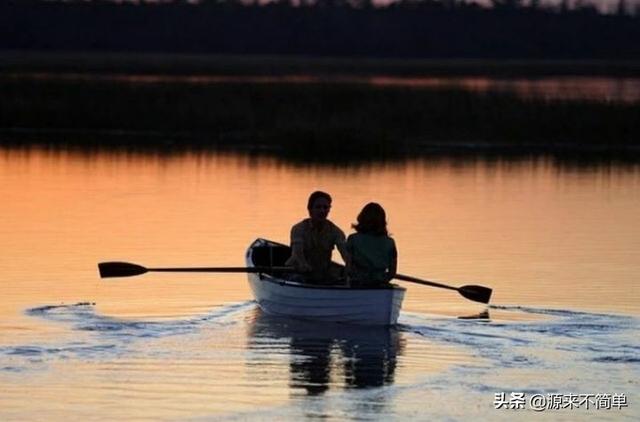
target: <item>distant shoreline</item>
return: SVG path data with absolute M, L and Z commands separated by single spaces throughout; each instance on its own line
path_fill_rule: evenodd
M 113 57 L 86 56 L 82 63 L 71 60 L 74 56 L 51 55 L 46 61 L 37 56 L 25 61 L 0 59 L 0 144 L 15 143 L 25 145 L 42 143 L 53 146 L 75 145 L 89 148 L 130 147 L 167 150 L 220 148 L 247 151 L 268 151 L 282 156 L 327 158 L 405 156 L 425 152 L 504 152 L 508 153 L 581 152 L 637 155 L 640 147 L 640 102 L 614 102 L 603 100 L 556 100 L 541 98 L 522 98 L 507 92 L 473 92 L 459 88 L 413 89 L 401 86 L 376 86 L 359 83 L 235 83 L 193 84 L 180 80 L 158 83 L 135 83 L 107 78 L 23 78 L 10 76 L 19 68 L 25 69 L 25 63 L 38 63 L 56 72 L 66 72 L 75 65 L 74 72 L 114 71 L 114 66 L 127 71 L 195 71 L 194 62 L 202 59 L 204 64 L 196 69 L 222 69 L 221 65 L 239 66 L 254 72 L 266 69 L 249 58 L 227 61 L 222 58 L 189 58 L 175 64 L 167 56 Z M 269 70 L 282 73 L 298 62 L 277 62 Z M 331 69 L 342 69 L 346 62 L 315 58 Z M 433 61 L 419 61 L 424 67 L 411 63 L 412 69 L 427 69 L 426 63 L 437 68 Z M 458 64 L 438 61 L 440 69 Z M 562 62 L 566 70 L 578 62 Z M 368 62 L 371 70 L 383 62 Z M 465 70 L 478 65 L 471 60 Z M 603 68 L 604 64 L 596 61 L 592 66 Z
M 145 153 L 167 155 L 189 153 L 226 152 L 271 157 L 300 162 L 353 163 L 386 160 L 402 160 L 425 157 L 500 157 L 514 159 L 525 157 L 550 156 L 569 161 L 590 162 L 613 160 L 617 162 L 640 163 L 640 145 L 593 145 L 573 143 L 543 143 L 535 144 L 456 141 L 425 141 L 404 146 L 402 150 L 388 151 L 382 154 L 366 154 L 358 155 L 349 150 L 345 155 L 338 150 L 328 154 L 306 154 L 302 151 L 288 151 L 284 145 L 223 142 L 203 142 L 203 134 L 170 133 L 134 131 L 115 131 L 60 129 L 0 128 L 0 150 L 4 148 L 43 148 L 54 151 L 70 150 L 89 154 L 103 151 L 131 153 Z
M 509 78 L 521 77 L 576 76 L 640 77 L 640 60 L 543 60 L 434 59 L 392 59 L 359 57 L 343 58 L 335 57 L 252 55 L 232 55 L 132 53 L 62 52 L 0 50 L 0 75 L 23 72 L 115 74 L 184 75 L 242 75 L 263 76 L 302 75 L 389 76 L 407 77 L 426 76 L 487 76 Z

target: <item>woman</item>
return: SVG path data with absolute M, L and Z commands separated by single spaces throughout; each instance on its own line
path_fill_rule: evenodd
M 362 210 L 357 218 L 357 223 L 352 226 L 357 232 L 350 235 L 347 240 L 347 251 L 350 257 L 350 263 L 348 271 L 352 287 L 374 287 L 381 286 L 389 282 L 395 276 L 397 269 L 397 250 L 394 240 L 389 237 L 387 230 L 386 214 L 383 208 L 377 203 L 369 203 Z

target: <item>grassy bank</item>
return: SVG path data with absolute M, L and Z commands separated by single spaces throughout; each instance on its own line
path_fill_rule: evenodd
M 184 75 L 267 75 L 271 76 L 294 75 L 400 76 L 409 77 L 444 76 L 536 77 L 553 76 L 583 76 L 640 77 L 640 61 L 634 60 L 499 60 L 477 59 L 398 59 L 268 56 L 246 55 L 242 56 L 136 53 L 103 53 L 11 51 L 0 51 L 0 74 L 37 72 L 48 73 L 137 74 Z
M 409 154 L 426 149 L 494 148 L 508 150 L 581 150 L 626 151 L 640 148 L 640 104 L 618 104 L 598 102 L 527 100 L 504 94 L 480 94 L 457 90 L 415 90 L 398 87 L 372 87 L 367 85 L 295 84 L 224 84 L 204 85 L 175 83 L 147 84 L 106 81 L 28 80 L 1 77 L 0 82 L 0 115 L 1 141 L 63 143 L 90 146 L 121 145 L 189 147 L 228 147 L 245 149 L 262 148 L 293 155 L 344 156 L 379 156 Z

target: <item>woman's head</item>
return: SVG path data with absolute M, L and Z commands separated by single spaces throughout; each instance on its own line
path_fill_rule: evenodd
M 357 218 L 357 224 L 351 226 L 359 233 L 363 233 L 379 235 L 388 235 L 387 228 L 386 213 L 380 204 L 371 202 L 364 206 Z

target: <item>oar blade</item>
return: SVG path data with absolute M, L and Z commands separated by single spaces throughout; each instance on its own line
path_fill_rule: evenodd
M 492 289 L 487 287 L 476 285 L 466 285 L 458 288 L 458 292 L 467 299 L 478 302 L 488 304 L 490 300 L 492 293 Z
M 101 278 L 122 277 L 134 276 L 146 273 L 148 271 L 145 267 L 135 264 L 124 262 L 103 262 L 98 264 L 99 272 Z

